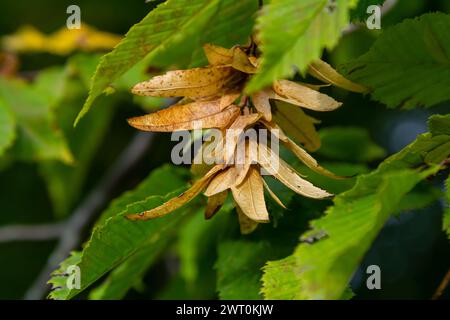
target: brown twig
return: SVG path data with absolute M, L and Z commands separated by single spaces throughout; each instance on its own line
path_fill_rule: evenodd
M 443 293 L 448 285 L 450 281 L 450 269 L 449 269 L 438 287 L 432 297 L 431 300 L 437 300 Z

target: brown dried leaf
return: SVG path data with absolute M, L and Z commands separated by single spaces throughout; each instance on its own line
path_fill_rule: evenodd
M 252 95 L 252 101 L 257 111 L 263 114 L 263 119 L 270 121 L 272 120 L 272 116 L 271 107 L 269 99 L 273 99 L 275 96 L 272 90 L 269 90 L 265 89 L 267 90 L 262 90 L 257 92 Z
M 241 184 L 231 188 L 234 199 L 245 215 L 252 220 L 262 223 L 270 221 L 266 206 L 264 196 L 263 181 L 258 169 L 252 166 L 250 169 L 246 178 Z
M 236 92 L 230 92 L 226 94 L 223 95 L 220 99 L 220 109 L 222 110 L 234 103 L 236 99 L 238 99 L 241 94 L 240 90 Z
M 333 195 L 311 184 L 309 181 L 302 179 L 296 171 L 281 159 L 269 148 L 262 144 L 258 144 L 259 148 L 258 157 L 259 155 L 259 163 L 268 173 L 276 178 L 290 189 L 299 194 L 307 197 L 319 199 L 331 197 Z
M 239 139 L 243 136 L 245 128 L 255 123 L 260 119 L 262 115 L 257 113 L 251 113 L 253 114 L 243 115 L 239 116 L 231 125 L 228 129 L 226 133 L 225 141 L 224 150 L 225 163 L 232 163 L 233 158 L 235 154 L 235 150 L 238 143 Z
M 305 108 L 317 111 L 331 111 L 336 109 L 342 105 L 342 103 L 338 102 L 329 96 L 307 87 L 298 83 L 286 80 L 279 80 L 274 83 L 273 88 L 277 95 L 275 99 L 283 101 Z
M 221 99 L 210 101 L 198 101 L 186 104 L 178 104 L 162 110 L 143 116 L 128 119 L 128 123 L 135 128 L 145 131 L 168 132 L 183 130 L 214 128 L 222 128 L 226 126 L 238 116 L 240 112 L 239 106 L 231 105 L 222 111 L 220 103 Z
M 178 97 L 182 96 L 195 98 L 220 95 L 223 91 L 223 89 L 232 79 L 234 75 L 238 75 L 233 68 L 224 66 L 211 66 L 200 68 L 194 68 L 186 70 L 182 70 L 170 71 L 163 75 L 157 76 L 147 81 L 139 83 L 132 88 L 132 93 L 137 95 L 163 97 Z
M 302 109 L 282 102 L 277 102 L 275 112 L 273 112 L 274 121 L 282 128 L 285 133 L 292 137 L 296 141 L 303 144 L 308 151 L 314 151 L 320 148 L 321 143 L 320 138 L 316 130 L 314 125 L 320 123 L 320 121 L 305 114 Z
M 205 219 L 209 219 L 213 217 L 220 209 L 225 202 L 227 198 L 228 194 L 228 190 L 227 190 L 220 193 L 214 195 L 210 197 L 208 197 L 207 203 L 204 216 L 205 216 Z
M 252 233 L 258 226 L 259 223 L 249 218 L 245 215 L 240 207 L 236 204 L 235 205 L 238 216 L 238 219 L 240 227 L 240 233 L 244 235 Z
M 360 93 L 365 93 L 369 92 L 369 89 L 359 84 L 353 82 L 347 79 L 336 71 L 332 66 L 325 62 L 321 60 L 314 61 L 309 67 L 308 73 L 312 76 L 326 83 L 332 84 L 347 90 Z
M 233 52 L 232 67 L 235 69 L 248 74 L 253 74 L 257 72 L 257 68 L 253 65 L 246 53 L 240 48 L 239 47 L 235 47 Z
M 194 183 L 188 190 L 176 197 L 171 199 L 158 207 L 138 214 L 130 214 L 126 216 L 129 220 L 148 220 L 160 217 L 170 213 L 177 209 L 181 207 L 185 204 L 189 202 L 199 194 L 206 186 L 216 173 L 223 169 L 223 165 L 216 165 L 203 177 Z

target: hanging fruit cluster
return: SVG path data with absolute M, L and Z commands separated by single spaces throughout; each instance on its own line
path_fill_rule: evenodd
M 278 180 L 286 186 L 302 196 L 318 199 L 332 197 L 330 193 L 315 186 L 309 182 L 278 156 L 267 143 L 253 137 L 245 138 L 247 130 L 264 128 L 302 161 L 309 168 L 323 175 L 338 179 L 342 178 L 321 167 L 317 162 L 306 150 L 313 151 L 320 147 L 320 141 L 314 127 L 318 121 L 303 113 L 302 108 L 323 112 L 335 110 L 340 107 L 341 103 L 318 91 L 322 86 L 335 85 L 351 91 L 365 92 L 365 88 L 346 79 L 338 73 L 328 64 L 320 60 L 311 64 L 308 71 L 310 75 L 324 82 L 324 85 L 315 85 L 284 80 L 275 81 L 271 87 L 249 95 L 245 95 L 244 88 L 247 80 L 258 71 L 258 59 L 255 55 L 254 44 L 247 47 L 237 46 L 229 49 L 207 44 L 204 51 L 209 63 L 208 67 L 171 71 L 136 85 L 131 92 L 138 95 L 160 97 L 184 97 L 178 103 L 164 110 L 128 120 L 130 125 L 143 131 L 170 132 L 182 130 L 205 129 L 219 129 L 222 133 L 220 142 L 208 154 L 200 153 L 196 155 L 205 158 L 212 157 L 218 161 L 211 165 L 206 161 L 195 161 L 191 171 L 202 175 L 186 192 L 151 210 L 126 216 L 132 220 L 148 220 L 165 215 L 177 209 L 194 198 L 202 192 L 208 197 L 205 214 L 206 219 L 211 218 L 225 202 L 230 190 L 237 210 L 242 233 L 250 233 L 260 224 L 270 221 L 264 197 L 264 188 L 279 205 L 285 206 L 269 187 L 261 174 L 261 169 Z M 245 151 L 242 156 L 239 150 Z

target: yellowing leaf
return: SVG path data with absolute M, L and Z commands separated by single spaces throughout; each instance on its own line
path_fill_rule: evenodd
M 47 36 L 31 26 L 26 26 L 19 29 L 15 34 L 8 36 L 3 39 L 3 46 L 8 50 L 18 52 L 47 52 L 59 55 L 67 55 L 78 49 L 88 51 L 103 50 L 112 48 L 120 41 L 122 37 L 109 33 L 100 31 L 83 23 L 80 29 L 69 29 L 65 27 Z
M 234 200 L 235 200 L 239 207 L 246 216 L 251 219 L 258 222 L 269 222 L 269 215 L 266 206 L 264 196 L 263 181 L 258 169 L 252 166 L 245 180 L 241 184 L 231 188 Z
M 228 190 L 221 192 L 212 196 L 208 198 L 205 211 L 205 219 L 209 219 L 213 217 L 220 209 L 225 202 L 227 198 L 228 194 Z
M 301 178 L 296 171 L 281 159 L 269 148 L 262 144 L 258 144 L 259 148 L 258 156 L 259 158 L 259 163 L 269 174 L 273 176 L 289 188 L 295 192 L 306 197 L 314 198 L 318 199 L 331 197 L 331 194 L 313 185 L 308 181 Z
M 145 96 L 170 97 L 181 97 L 181 96 L 194 98 L 199 97 L 215 96 L 223 93 L 225 86 L 233 80 L 233 76 L 238 77 L 239 75 L 233 68 L 222 66 L 211 66 L 200 68 L 194 68 L 186 70 L 180 70 L 170 71 L 163 75 L 157 76 L 147 81 L 139 83 L 131 90 L 133 94 Z
M 276 105 L 277 109 L 273 113 L 274 120 L 282 129 L 287 134 L 292 137 L 296 141 L 303 144 L 307 150 L 313 152 L 320 148 L 321 143 L 320 138 L 316 130 L 314 125 L 321 122 L 305 114 L 301 109 L 279 101 Z
M 126 216 L 128 219 L 133 221 L 138 220 L 148 220 L 156 218 L 161 217 L 172 212 L 181 207 L 185 204 L 189 202 L 199 194 L 206 186 L 212 178 L 218 171 L 222 170 L 223 166 L 221 165 L 216 165 L 203 177 L 197 181 L 185 192 L 181 194 L 177 197 L 173 198 L 161 205 L 153 209 L 137 214 L 130 214 Z
M 195 102 L 184 104 L 178 104 L 148 115 L 128 119 L 128 123 L 135 128 L 146 131 L 167 132 L 183 130 L 201 129 L 208 128 L 221 128 L 226 126 L 238 116 L 240 111 L 239 107 L 232 105 L 222 111 L 220 104 L 220 98 L 219 100 Z
M 278 100 L 284 101 L 298 106 L 316 111 L 331 111 L 336 109 L 340 107 L 343 103 L 338 102 L 329 96 L 319 92 L 301 84 L 286 80 L 277 80 L 273 85 L 273 89 L 279 95 L 275 97 Z
M 368 93 L 369 89 L 359 84 L 353 82 L 347 79 L 336 71 L 332 66 L 325 62 L 319 59 L 311 63 L 307 72 L 312 76 L 322 81 L 342 88 L 351 91 L 362 93 Z

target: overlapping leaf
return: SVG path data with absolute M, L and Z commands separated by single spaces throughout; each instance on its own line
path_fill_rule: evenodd
M 450 99 L 450 93 L 448 89 L 450 85 L 450 36 L 448 32 L 450 28 L 450 15 L 439 13 L 430 13 L 415 19 L 409 19 L 383 32 L 369 51 L 354 61 L 345 64 L 341 67 L 347 77 L 356 82 L 361 83 L 373 89 L 372 97 L 376 100 L 384 103 L 389 107 L 402 107 L 409 108 L 417 106 L 429 107 Z
M 368 162 L 380 159 L 385 156 L 385 152 L 383 149 L 373 142 L 368 132 L 364 128 L 354 127 L 332 127 L 328 128 L 323 128 L 320 132 L 320 136 L 322 144 L 321 148 L 316 152 L 320 155 L 335 160 L 341 160 L 353 162 Z
M 195 210 L 194 207 L 150 222 L 132 222 L 125 218 L 127 214 L 141 212 L 156 207 L 180 192 L 179 190 L 164 196 L 150 194 L 163 181 L 167 183 L 167 187 L 161 187 L 161 190 L 174 190 L 183 185 L 183 181 L 172 174 L 170 169 L 166 167 L 156 176 L 151 175 L 134 192 L 126 193 L 111 204 L 110 208 L 105 211 L 84 248 L 76 265 L 80 267 L 82 274 L 80 290 L 74 289 L 69 290 L 64 286 L 51 291 L 50 298 L 57 299 L 69 299 L 83 290 L 111 270 L 125 262 L 118 271 L 111 275 L 112 280 L 108 280 L 102 293 L 106 295 L 105 291 L 110 290 L 116 295 L 124 294 L 142 274 L 153 260 L 152 255 L 157 255 L 166 241 L 159 242 L 161 238 L 169 237 L 189 210 Z M 145 254 L 138 253 L 143 249 L 147 250 L 148 257 L 140 261 L 139 267 L 134 264 L 129 265 L 126 260 L 136 254 L 141 257 Z M 120 272 L 129 268 L 139 269 L 137 273 Z M 53 277 L 50 281 L 54 286 L 61 286 Z M 171 179 L 160 179 L 167 174 L 175 178 Z M 60 281 L 58 275 L 56 280 Z M 110 288 L 108 282 L 111 281 Z
M 417 140 L 400 152 L 387 159 L 373 173 L 359 176 L 355 186 L 350 190 L 341 194 L 334 199 L 334 206 L 328 209 L 326 216 L 312 223 L 313 229 L 301 237 L 308 242 L 299 245 L 293 255 L 282 260 L 269 262 L 265 267 L 263 292 L 268 299 L 336 299 L 340 297 L 345 289 L 352 274 L 368 248 L 390 215 L 400 208 L 401 199 L 418 183 L 439 168 L 435 166 L 424 171 L 417 169 L 409 169 L 416 167 L 425 161 L 431 164 L 441 162 L 442 158 L 450 156 L 450 147 L 445 152 L 436 154 L 432 152 L 446 144 L 450 136 L 432 132 L 420 136 Z M 430 127 L 438 127 L 443 118 L 448 120 L 448 116 L 443 117 L 430 117 Z
M 443 229 L 447 234 L 447 235 L 450 240 L 450 177 L 448 177 L 445 183 L 446 192 L 445 201 L 446 206 L 444 210 L 443 225 Z
M 59 160 L 68 163 L 73 163 L 73 158 L 60 129 L 56 125 L 48 100 L 30 85 L 18 80 L 10 80 L 0 79 L 0 98 L 16 120 L 17 134 L 17 139 L 14 146 L 11 150 L 17 158 L 28 161 L 33 160 Z

